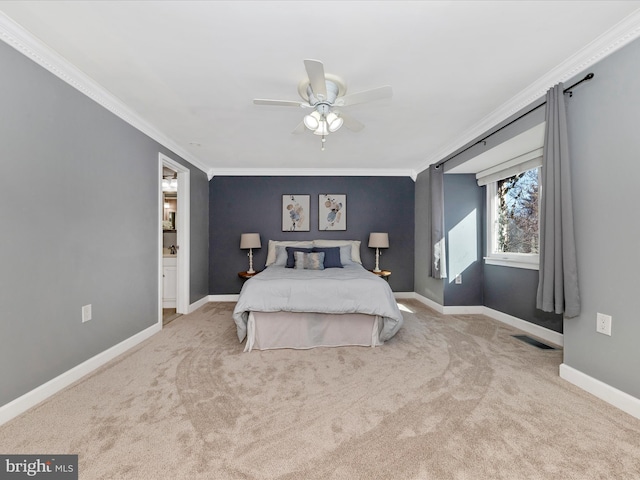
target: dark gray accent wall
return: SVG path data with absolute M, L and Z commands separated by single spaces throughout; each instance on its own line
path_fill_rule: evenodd
M 492 265 L 484 265 L 484 280 L 483 285 L 484 305 L 492 309 L 515 317 L 557 332 L 562 333 L 562 315 L 543 312 L 536 308 L 536 295 L 539 275 L 537 270 L 524 269 Z
M 190 295 L 190 303 L 194 303 L 208 296 L 209 266 L 209 180 L 206 174 L 200 170 L 191 166 L 186 162 L 175 159 L 190 168 L 190 283 L 189 287 Z
M 640 41 L 636 40 L 590 68 L 596 77 L 576 88 L 567 102 L 568 132 L 571 151 L 575 230 L 582 315 L 564 321 L 564 358 L 565 364 L 618 389 L 640 399 L 640 347 L 640 299 L 637 276 L 640 266 L 638 247 L 640 236 L 640 216 L 638 212 L 638 182 L 640 178 L 640 138 L 638 131 L 640 114 Z M 597 312 L 612 315 L 612 336 L 596 333 Z
M 380 267 L 393 271 L 389 281 L 393 291 L 413 292 L 414 248 L 414 182 L 408 177 L 314 177 L 295 176 L 275 177 L 260 176 L 230 177 L 214 177 L 210 182 L 210 241 L 209 294 L 238 294 L 243 284 L 236 274 L 248 268 L 247 251 L 239 249 L 241 233 L 257 232 L 261 235 L 262 248 L 254 251 L 254 269 L 261 269 L 265 266 L 268 240 L 352 239 L 362 241 L 361 255 L 365 268 L 372 269 L 375 265 L 375 250 L 367 247 L 369 233 L 378 231 L 389 232 L 390 249 L 381 250 Z M 323 193 L 346 194 L 347 218 L 347 231 L 318 231 L 318 195 Z M 282 232 L 282 194 L 310 194 L 310 232 Z
M 7 181 L 3 183 L 5 204 L 0 210 L 0 306 L 0 406 L 11 401 L 156 323 L 158 319 L 158 234 L 158 153 L 162 152 L 180 163 L 189 164 L 4 43 L 0 41 L 0 103 L 2 110 L 0 117 L 0 162 Z M 192 236 L 192 297 L 206 293 L 208 249 L 206 237 L 208 217 L 208 186 L 205 174 L 191 166 L 191 222 L 195 227 Z M 93 320 L 81 323 L 81 306 L 91 304 Z
M 444 175 L 445 225 L 447 252 L 447 271 L 448 275 L 444 285 L 444 306 L 474 306 L 483 304 L 483 295 L 484 207 L 484 189 L 478 186 L 475 175 L 469 174 L 457 174 L 455 175 Z M 455 280 L 456 275 L 461 275 L 462 283 L 456 285 Z

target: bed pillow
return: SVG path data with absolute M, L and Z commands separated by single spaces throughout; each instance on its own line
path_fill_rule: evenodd
M 325 252 L 310 252 L 308 253 L 300 251 L 294 251 L 295 264 L 294 269 L 324 270 L 324 266 Z
M 324 268 L 344 268 L 341 262 L 340 253 L 340 247 L 313 247 L 312 252 L 324 252 Z
M 287 254 L 287 260 L 285 266 L 287 268 L 294 268 L 295 264 L 295 255 L 294 257 L 295 252 L 311 253 L 313 249 L 309 248 L 297 247 L 288 246 L 284 248 L 286 248 Z
M 295 262 L 293 269 L 304 269 L 304 257 L 305 253 L 300 251 L 295 251 L 294 253 L 293 251 Z
M 313 246 L 318 247 L 338 247 L 342 246 L 347 245 L 351 246 L 351 260 L 359 264 L 362 264 L 360 253 L 360 249 L 361 241 L 353 240 L 313 240 Z M 343 265 L 346 263 L 342 261 Z
M 268 245 L 268 251 L 265 266 L 270 266 L 276 262 L 277 251 L 277 247 L 280 246 L 286 247 L 287 246 L 296 246 L 301 247 L 312 248 L 314 242 L 310 241 L 279 241 L 269 240 Z
M 277 266 L 285 266 L 287 261 L 287 252 L 285 246 L 279 245 L 277 245 L 275 249 L 276 250 L 276 254 L 275 261 L 270 265 Z
M 348 265 L 353 265 L 357 263 L 352 260 L 352 255 L 351 253 L 352 249 L 352 245 L 343 245 L 339 247 L 337 247 L 340 251 L 340 259 L 341 263 L 343 266 Z

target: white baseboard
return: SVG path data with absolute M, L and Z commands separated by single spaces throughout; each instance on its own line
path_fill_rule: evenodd
M 153 335 L 162 329 L 161 323 L 157 323 L 78 365 L 10 402 L 0 407 L 0 426 L 31 408 L 80 379 Z
M 560 365 L 559 372 L 560 377 L 617 408 L 635 417 L 640 419 L 640 400 L 601 381 L 587 375 L 563 363 Z M 558 346 L 563 346 L 564 342 L 562 334 L 531 323 L 504 313 L 483 306 L 473 307 L 445 307 L 427 298 L 416 293 L 413 297 L 429 307 L 443 314 L 482 314 L 509 325 Z
M 560 377 L 606 402 L 635 417 L 640 419 L 640 399 L 636 398 L 586 374 L 563 363 L 559 368 L 559 373 Z
M 239 294 L 227 294 L 223 295 L 209 295 L 208 297 L 208 301 L 211 302 L 237 302 L 239 298 Z
M 443 314 L 460 315 L 485 314 L 485 307 L 479 306 L 443 306 Z
M 530 334 L 557 346 L 563 346 L 563 335 L 559 333 L 496 310 L 483 306 L 444 306 L 415 292 L 413 297 L 430 308 L 435 310 L 442 314 L 449 315 L 465 315 L 478 314 L 485 315 L 496 320 L 519 329 L 526 333 Z
M 393 292 L 395 298 L 398 299 L 411 299 L 415 298 L 415 296 L 414 292 Z
M 562 334 L 546 328 L 518 318 L 492 309 L 487 307 L 482 307 L 483 311 L 481 313 L 501 322 L 512 326 L 527 333 L 560 347 L 562 347 L 564 343 L 564 338 Z
M 192 313 L 196 310 L 204 305 L 206 305 L 210 301 L 208 296 L 205 296 L 199 300 L 189 305 L 188 312 Z
M 439 313 L 444 314 L 444 307 L 438 303 L 430 299 L 419 294 L 414 292 L 414 296 L 413 297 L 428 307 L 438 312 Z

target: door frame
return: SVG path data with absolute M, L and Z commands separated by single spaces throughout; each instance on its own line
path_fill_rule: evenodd
M 177 192 L 177 200 L 176 223 L 178 249 L 177 254 L 177 281 L 176 304 L 176 313 L 183 314 L 189 313 L 190 273 L 190 169 L 159 152 L 158 173 L 158 265 L 158 302 L 159 308 L 158 321 L 162 326 L 162 310 L 163 284 L 162 280 L 163 270 L 163 256 L 162 252 L 163 242 L 162 222 L 164 214 L 164 207 L 162 187 L 163 167 L 169 168 L 177 172 L 178 187 Z

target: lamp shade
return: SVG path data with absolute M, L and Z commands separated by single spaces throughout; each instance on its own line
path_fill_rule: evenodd
M 374 248 L 389 248 L 389 244 L 388 233 L 374 232 L 370 233 L 368 246 Z
M 257 248 L 261 248 L 261 244 L 260 237 L 259 233 L 242 233 L 241 236 L 240 248 L 243 249 Z

